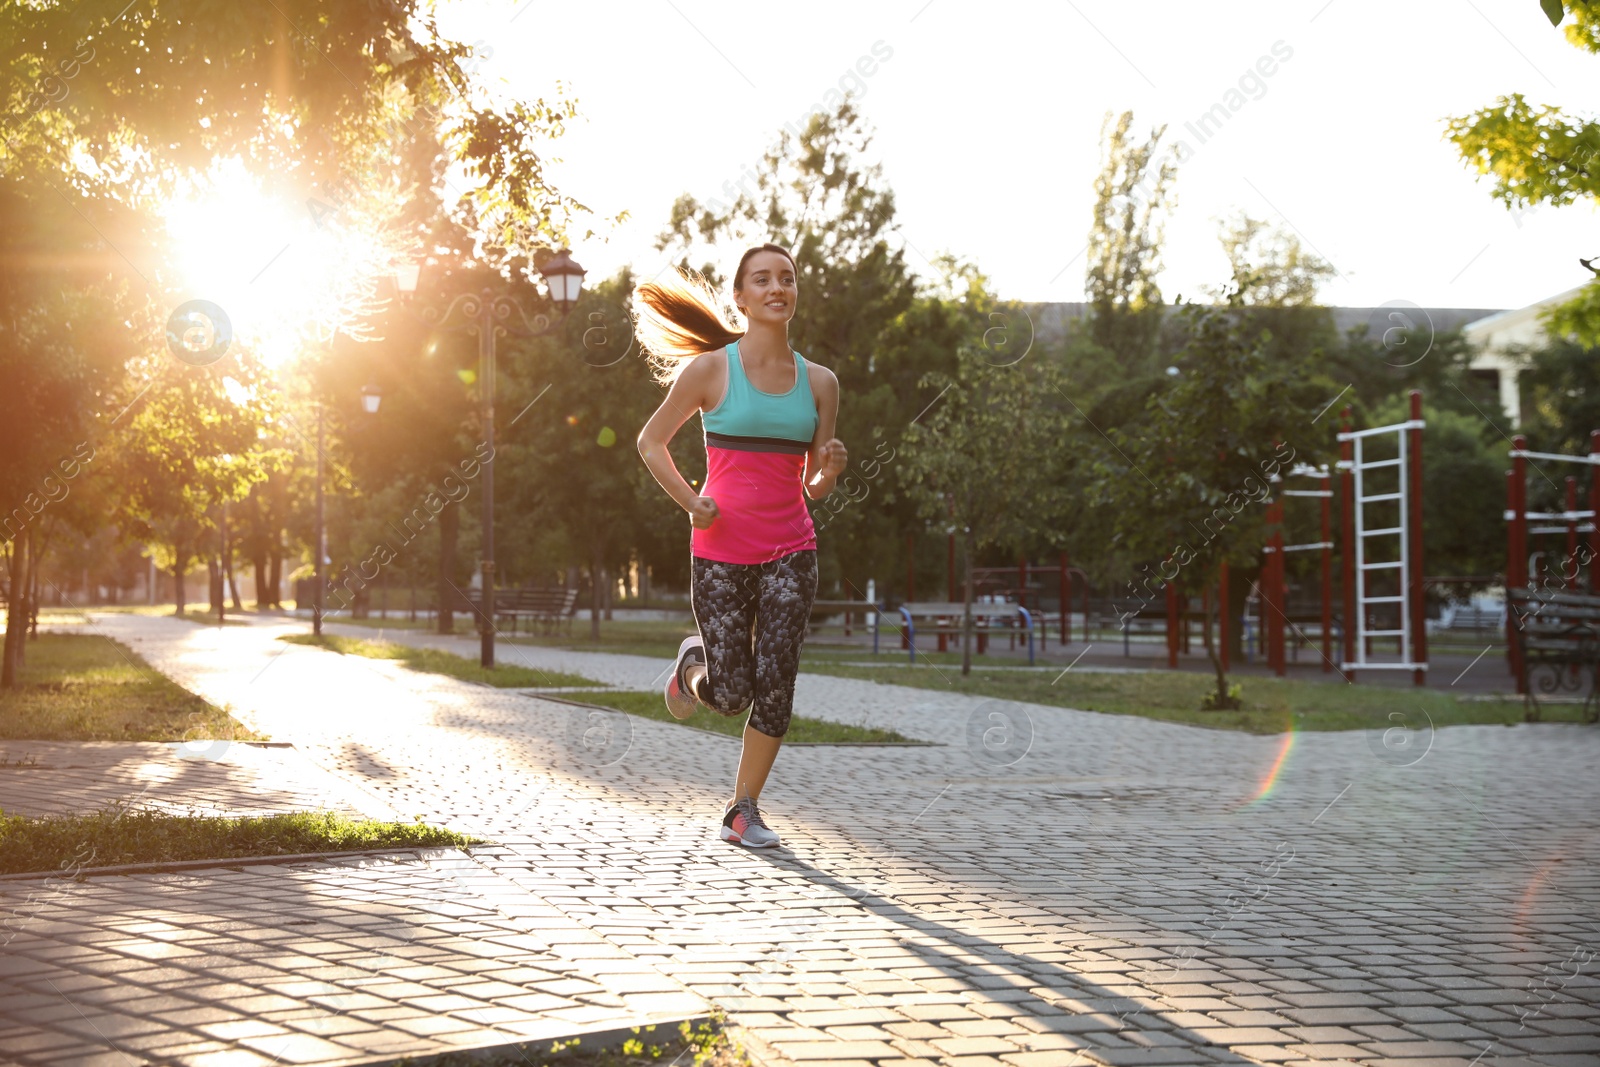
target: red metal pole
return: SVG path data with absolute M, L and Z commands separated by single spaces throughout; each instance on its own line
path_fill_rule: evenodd
M 1408 429 L 1410 526 L 1409 535 L 1411 560 L 1412 662 L 1421 666 L 1428 662 L 1424 578 L 1423 495 L 1424 491 L 1423 466 L 1423 426 L 1414 426 Z M 1422 394 L 1420 390 L 1410 390 L 1410 420 L 1419 423 L 1423 421 Z M 1425 685 L 1426 671 L 1420 667 L 1413 672 L 1414 686 Z
M 1177 622 L 1178 610 L 1177 587 L 1175 582 L 1169 582 L 1165 584 L 1167 616 L 1166 636 L 1169 668 L 1176 668 L 1178 664 L 1178 643 Z
M 1061 643 L 1063 647 L 1069 644 L 1071 639 L 1070 606 L 1070 579 L 1068 570 L 1069 564 L 1067 551 L 1062 550 L 1059 555 L 1059 597 L 1061 616 Z
M 1229 627 L 1229 564 L 1224 560 L 1220 568 L 1219 593 L 1219 628 L 1221 635 L 1220 659 L 1223 671 L 1226 675 L 1230 666 Z
M 1323 495 L 1321 499 L 1321 541 L 1324 546 L 1321 551 L 1321 614 L 1323 673 L 1331 672 L 1333 668 L 1332 629 L 1333 596 L 1332 585 L 1331 482 L 1326 474 L 1319 480 Z
M 1269 522 L 1273 524 L 1271 574 L 1270 582 L 1273 622 L 1272 627 L 1274 660 L 1272 665 L 1279 678 L 1286 674 L 1286 573 L 1283 530 L 1284 509 L 1282 498 L 1272 501 Z
M 1600 430 L 1592 430 L 1590 438 L 1591 478 L 1589 490 L 1588 507 L 1594 513 L 1591 519 L 1589 573 L 1590 592 L 1600 594 Z
M 1566 566 L 1573 569 L 1567 574 L 1566 587 L 1575 589 L 1578 585 L 1577 570 L 1577 550 L 1578 538 L 1577 521 L 1570 513 L 1577 511 L 1577 478 L 1569 474 L 1565 480 L 1567 521 L 1567 543 Z
M 1340 442 L 1341 461 L 1345 464 L 1340 473 L 1341 491 L 1342 562 L 1344 603 L 1342 672 L 1347 682 L 1355 682 L 1355 672 L 1343 666 L 1356 660 L 1356 634 L 1358 628 L 1354 558 L 1355 552 L 1355 520 L 1354 473 L 1351 465 L 1354 459 L 1353 442 L 1346 440 Z M 1346 406 L 1341 415 L 1341 432 L 1351 432 L 1351 409 Z

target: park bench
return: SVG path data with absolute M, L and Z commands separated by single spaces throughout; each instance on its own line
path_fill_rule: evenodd
M 515 633 L 520 619 L 527 618 L 544 626 L 546 632 L 554 632 L 556 625 L 564 619 L 570 632 L 579 593 L 577 589 L 548 588 L 544 589 L 497 589 L 494 600 L 496 621 L 510 619 Z M 466 614 L 476 622 L 482 618 L 482 604 L 478 590 L 467 590 L 451 585 L 445 600 L 445 607 L 448 611 Z
M 856 615 L 863 615 L 863 624 L 867 624 L 866 616 L 870 614 L 872 618 L 868 626 L 873 636 L 873 653 L 878 653 L 879 631 L 881 627 L 881 606 L 875 603 L 863 600 L 815 600 L 812 605 L 808 632 L 814 632 L 824 624 L 821 620 L 842 615 L 844 636 L 849 637 L 854 624 L 853 620 Z
M 899 611 L 904 622 L 910 659 L 914 664 L 916 653 L 916 640 L 921 620 L 920 632 L 924 635 L 961 635 L 964 607 L 961 603 L 941 602 L 915 602 L 900 605 Z M 1000 632 L 1026 638 L 1030 666 L 1034 661 L 1035 649 L 1032 613 L 1018 604 L 974 603 L 971 608 L 974 631 L 979 638 L 979 652 L 984 651 L 985 638 Z
M 1526 721 L 1540 720 L 1539 694 L 1549 697 L 1561 693 L 1584 693 L 1584 721 L 1597 721 L 1597 684 L 1600 680 L 1600 596 L 1563 590 L 1514 588 L 1508 592 L 1509 621 L 1518 652 L 1519 679 L 1524 696 Z
M 572 618 L 575 614 L 578 589 L 548 588 L 525 588 L 497 590 L 495 602 L 497 619 L 511 618 L 513 633 L 516 633 L 519 619 L 526 618 L 539 624 L 544 633 L 554 633 L 559 621 L 566 620 L 570 634 Z

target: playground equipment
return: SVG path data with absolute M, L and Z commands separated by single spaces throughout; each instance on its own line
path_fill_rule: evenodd
M 1507 598 L 1506 629 L 1508 662 L 1517 681 L 1517 692 L 1527 695 L 1526 672 L 1521 634 L 1532 616 L 1540 611 L 1535 594 L 1541 586 L 1530 579 L 1534 557 L 1543 553 L 1528 553 L 1528 535 L 1564 534 L 1566 539 L 1565 565 L 1557 580 L 1568 590 L 1578 590 L 1581 566 L 1587 562 L 1589 593 L 1600 595 L 1600 524 L 1596 523 L 1595 503 L 1600 502 L 1600 429 L 1590 434 L 1590 452 L 1586 455 L 1570 455 L 1530 451 L 1524 435 L 1516 435 L 1509 453 L 1513 468 L 1507 472 L 1507 519 L 1508 555 L 1506 577 Z M 1565 479 L 1565 510 L 1561 512 L 1528 512 L 1527 507 L 1527 472 L 1529 459 L 1586 465 L 1590 467 L 1589 509 L 1577 509 L 1577 478 L 1569 474 Z M 1588 532 L 1587 560 L 1579 561 L 1579 533 Z M 1529 527 L 1529 520 L 1559 524 Z M 1552 584 L 1547 577 L 1544 588 Z
M 1422 498 L 1422 432 L 1424 428 L 1420 391 L 1410 391 L 1410 419 L 1400 423 L 1357 431 L 1350 430 L 1350 408 L 1344 409 L 1338 440 L 1341 445 L 1340 471 L 1343 511 L 1344 647 L 1341 669 L 1347 680 L 1353 681 L 1357 670 L 1411 670 L 1414 684 L 1421 687 L 1428 666 L 1423 587 Z M 1391 434 L 1395 435 L 1396 458 L 1369 461 L 1364 457 L 1367 440 Z M 1366 493 L 1367 471 L 1395 468 L 1397 491 Z M 1398 626 L 1369 627 L 1368 608 L 1377 605 L 1395 605 Z M 1394 524 L 1368 528 L 1367 505 L 1396 504 Z M 1399 660 L 1373 660 L 1371 638 L 1397 637 Z M 1395 571 L 1395 592 L 1373 595 L 1371 585 L 1373 572 Z M 1376 545 L 1369 547 L 1369 539 L 1394 538 L 1395 551 L 1376 553 L 1390 558 L 1368 560 Z
M 1323 671 L 1332 671 L 1332 565 L 1331 504 L 1333 496 L 1328 468 L 1297 464 L 1287 473 L 1289 477 L 1317 478 L 1320 488 L 1313 490 L 1281 490 L 1268 503 L 1267 520 L 1274 533 L 1264 551 L 1265 557 L 1261 576 L 1258 582 L 1261 597 L 1263 640 L 1268 666 L 1280 677 L 1285 675 L 1287 663 L 1285 628 L 1294 625 L 1288 614 L 1286 561 L 1289 552 L 1321 551 L 1321 592 L 1320 617 Z M 1321 539 L 1315 542 L 1287 545 L 1283 543 L 1283 500 L 1287 497 L 1320 498 Z M 1226 635 L 1227 574 L 1224 566 L 1221 585 L 1222 631 Z M 1275 485 L 1283 483 L 1283 475 L 1274 475 L 1270 480 Z M 1228 669 L 1224 640 L 1223 669 Z

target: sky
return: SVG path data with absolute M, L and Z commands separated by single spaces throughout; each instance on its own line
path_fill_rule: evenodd
M 944 0 L 787 4 L 660 0 L 585 4 L 535 0 L 446 0 L 439 9 L 444 32 L 479 47 L 478 75 L 514 98 L 553 97 L 558 80 L 577 101 L 581 117 L 551 151 L 563 159 L 549 171 L 559 187 L 606 219 L 626 209 L 632 218 L 572 250 L 594 278 L 630 264 L 650 275 L 662 266 L 653 244 L 679 194 L 720 199 L 778 136 L 835 88 L 852 88 L 876 135 L 870 155 L 894 191 L 907 261 L 921 273 L 944 251 L 976 263 L 1004 299 L 1075 302 L 1084 298 L 1084 258 L 1104 115 L 1133 109 L 1138 131 L 1166 124 L 1168 141 L 1185 141 L 1158 281 L 1167 299 L 1197 296 L 1229 275 L 1217 236 L 1219 219 L 1244 211 L 1290 229 L 1339 272 L 1321 292 L 1324 304 L 1370 307 L 1401 299 L 1424 307 L 1514 308 L 1578 286 L 1589 278 L 1575 260 L 1600 253 L 1593 207 L 1510 209 L 1493 199 L 1443 136 L 1446 118 L 1471 112 L 1513 92 L 1590 117 L 1600 111 L 1600 58 L 1573 48 L 1530 0 L 1232 0 L 1225 4 L 1091 0 L 973 5 Z M 1227 120 L 1201 128 L 1199 119 L 1218 103 L 1231 104 Z

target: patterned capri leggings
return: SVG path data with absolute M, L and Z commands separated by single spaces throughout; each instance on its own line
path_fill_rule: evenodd
M 789 727 L 800 653 L 818 583 L 816 550 L 806 549 L 764 564 L 733 564 L 692 557 L 692 607 L 707 653 L 707 673 L 695 695 L 715 711 L 731 717 L 752 706 L 749 725 L 767 736 L 782 738 Z

